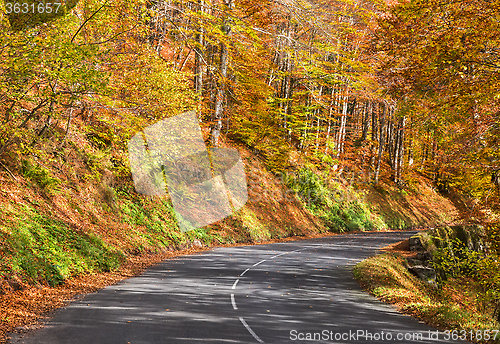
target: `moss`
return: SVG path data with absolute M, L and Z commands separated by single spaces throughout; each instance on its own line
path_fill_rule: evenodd
M 478 251 L 485 247 L 486 244 L 484 240 L 485 234 L 483 226 L 473 225 L 467 225 L 465 226 L 442 226 L 430 229 L 424 232 L 418 233 L 416 236 L 420 238 L 423 245 L 426 250 L 432 252 L 438 249 L 444 248 L 450 242 L 457 239 L 467 247 L 472 250 Z

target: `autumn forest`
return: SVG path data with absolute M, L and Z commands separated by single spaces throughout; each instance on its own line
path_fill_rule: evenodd
M 409 170 L 419 170 L 431 176 L 439 187 L 456 186 L 484 201 L 498 198 L 500 183 L 498 159 L 498 19 L 496 2 L 479 1 L 414 1 L 390 4 L 367 1 L 230 1 L 222 2 L 158 1 L 106 2 L 86 1 L 65 5 L 66 14 L 59 18 L 30 18 L 14 14 L 4 17 L 2 32 L 2 118 L 0 152 L 36 149 L 39 141 L 53 136 L 48 134 L 54 126 L 69 127 L 74 116 L 97 116 L 98 122 L 111 125 L 114 136 L 126 137 L 135 128 L 182 109 L 196 108 L 200 119 L 209 130 L 211 145 L 218 146 L 222 131 L 262 153 L 272 171 L 287 169 L 288 151 L 297 150 L 319 165 L 337 172 L 345 169 L 371 172 L 376 184 L 382 164 L 389 165 L 394 183 L 403 183 Z M 56 139 L 61 146 L 65 139 L 63 135 Z
M 113 271 L 129 257 L 149 252 L 192 247 L 194 242 L 213 243 L 256 242 L 317 231 L 336 232 L 429 225 L 435 220 L 423 216 L 425 206 L 414 206 L 410 215 L 396 221 L 396 210 L 382 215 L 355 197 L 339 205 L 321 193 L 337 184 L 357 195 L 356 189 L 380 194 L 372 203 L 404 203 L 399 198 L 420 192 L 422 179 L 429 188 L 426 201 L 431 210 L 452 196 L 462 221 L 486 225 L 494 249 L 500 248 L 500 56 L 500 1 L 476 0 L 64 0 L 56 10 L 43 0 L 43 11 L 24 12 L 13 0 L 0 1 L 0 217 L 0 280 L 19 280 L 19 284 L 55 286 L 87 271 Z M 135 133 L 160 120 L 194 109 L 208 146 L 238 146 L 255 175 L 246 177 L 259 188 L 254 194 L 290 188 L 301 196 L 285 206 L 269 196 L 262 203 L 254 202 L 233 217 L 192 233 L 179 233 L 169 201 L 142 197 L 133 192 L 126 144 Z M 492 281 L 485 290 L 496 290 L 486 302 L 492 313 L 500 314 L 499 282 Z M 268 181 L 278 176 L 285 185 L 276 186 Z M 433 213 L 434 218 L 443 219 L 450 210 Z M 294 175 L 306 176 L 307 184 L 293 179 Z M 319 192 L 311 202 L 311 192 Z

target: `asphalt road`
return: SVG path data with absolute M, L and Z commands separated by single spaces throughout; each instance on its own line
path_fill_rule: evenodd
M 213 249 L 200 254 L 180 257 L 162 263 L 150 268 L 143 274 L 85 296 L 54 312 L 44 328 L 23 335 L 13 334 L 10 343 L 77 344 L 214 343 L 434 343 L 460 343 L 444 340 L 444 334 L 410 317 L 397 313 L 394 309 L 362 291 L 352 276 L 352 268 L 358 262 L 377 253 L 379 248 L 409 237 L 413 232 L 362 233 L 275 244 Z

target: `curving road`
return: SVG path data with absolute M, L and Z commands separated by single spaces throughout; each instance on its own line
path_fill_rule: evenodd
M 10 343 L 71 344 L 128 344 L 257 343 L 460 343 L 456 341 L 446 341 L 444 334 L 410 317 L 397 313 L 394 309 L 362 291 L 352 276 L 352 268 L 358 262 L 377 253 L 379 248 L 409 237 L 415 232 L 375 232 L 371 233 L 350 234 L 309 240 L 274 244 L 213 249 L 202 253 L 169 260 L 150 268 L 140 276 L 128 279 L 72 302 L 69 306 L 55 311 L 44 328 L 24 335 L 13 334 Z

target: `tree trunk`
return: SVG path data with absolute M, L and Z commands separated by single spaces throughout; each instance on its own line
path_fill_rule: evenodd
M 220 80 L 217 84 L 217 89 L 215 103 L 215 108 L 213 121 L 211 129 L 211 143 L 213 147 L 219 147 L 219 138 L 222 127 L 222 119 L 224 110 L 225 94 L 225 89 L 227 76 L 228 64 L 228 48 L 226 44 L 220 42 Z M 230 34 L 231 28 L 229 25 L 226 13 L 225 23 L 224 21 L 223 29 L 224 33 L 228 35 Z M 225 0 L 224 2 L 228 9 L 232 9 L 232 0 Z
M 370 154 L 370 162 L 373 172 L 375 169 L 375 150 L 374 143 L 378 141 L 378 134 L 377 113 L 377 103 L 372 102 L 371 105 L 371 127 L 372 125 L 371 135 Z
M 366 102 L 364 108 L 363 116 L 362 127 L 361 143 L 365 142 L 367 138 L 369 127 L 370 122 L 369 121 L 370 103 L 368 102 Z
M 343 141 L 345 137 L 346 125 L 347 118 L 348 104 L 348 93 L 347 95 L 348 90 L 347 89 L 345 95 L 341 98 L 343 98 L 342 107 L 342 113 L 341 115 L 339 129 L 337 137 L 337 141 L 335 146 L 336 154 L 337 158 L 339 158 L 343 150 Z
M 320 117 L 319 115 L 320 109 L 318 108 L 314 110 L 315 117 L 316 115 L 317 123 L 315 145 L 315 149 L 316 153 L 318 152 L 319 148 L 319 142 L 320 124 Z M 323 86 L 320 86 L 319 93 L 319 97 L 321 97 L 323 90 Z
M 371 107 L 372 109 L 371 119 L 372 125 L 372 140 L 373 142 L 377 142 L 378 140 L 378 130 L 377 117 L 376 104 L 373 104 L 373 102 Z
M 325 148 L 325 156 L 328 152 L 328 141 L 330 137 L 331 127 L 331 121 L 333 114 L 333 109 L 335 101 L 334 93 L 335 89 L 333 86 L 331 92 L 331 97 L 328 112 L 328 125 L 326 138 L 325 143 L 326 141 Z
M 406 117 L 403 116 L 400 120 L 399 129 L 399 141 L 397 149 L 396 170 L 395 179 L 396 182 L 400 182 L 401 180 L 403 166 L 404 154 L 405 127 Z
M 194 81 L 195 91 L 201 98 L 203 90 L 203 50 L 204 42 L 203 33 L 203 29 L 201 26 L 197 29 L 199 30 L 195 37 L 196 44 L 195 49 L 195 60 Z M 199 10 L 203 13 L 203 0 L 199 0 L 198 4 L 199 6 Z
M 384 103 L 381 104 L 382 109 L 380 117 L 379 136 L 379 145 L 378 150 L 377 165 L 375 173 L 375 183 L 378 183 L 379 179 L 380 169 L 384 144 L 384 136 L 385 120 L 385 116 L 386 108 Z

